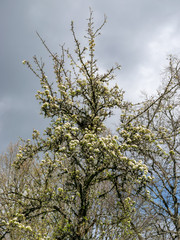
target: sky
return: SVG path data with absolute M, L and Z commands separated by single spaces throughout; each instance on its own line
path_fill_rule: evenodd
M 49 55 L 36 35 L 36 31 L 41 35 L 50 49 L 54 52 L 60 53 L 60 45 L 65 44 L 66 47 L 73 51 L 74 44 L 70 28 L 70 24 L 73 19 L 77 36 L 83 44 L 87 26 L 87 20 L 89 16 L 89 7 L 93 10 L 95 25 L 98 26 L 103 22 L 104 14 L 107 16 L 107 23 L 102 30 L 102 34 L 98 39 L 96 47 L 96 55 L 101 71 L 105 71 L 117 62 L 122 65 L 122 70 L 116 75 L 116 81 L 120 87 L 125 90 L 125 99 L 132 101 L 139 101 L 142 91 L 153 94 L 161 82 L 163 72 L 168 63 L 167 58 L 169 54 L 180 56 L 180 0 L 174 0 L 67 0 L 0 0 L 0 114 L 0 153 L 4 153 L 10 143 L 15 143 L 21 138 L 26 139 L 31 138 L 33 128 L 40 130 L 41 133 L 48 123 L 40 114 L 40 106 L 35 98 L 35 94 L 40 88 L 39 81 L 27 67 L 22 64 L 22 60 L 28 60 L 32 63 L 34 55 L 43 59 L 46 65 L 46 75 L 53 79 L 51 71 L 52 67 Z M 117 113 L 113 121 L 118 122 Z

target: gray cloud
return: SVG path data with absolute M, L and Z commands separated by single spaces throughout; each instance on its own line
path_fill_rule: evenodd
M 35 33 L 37 30 L 53 52 L 60 52 L 59 44 L 66 43 L 66 46 L 73 50 L 73 43 L 70 30 L 70 21 L 74 20 L 76 32 L 82 42 L 84 42 L 83 36 L 85 34 L 87 19 L 89 15 L 89 6 L 94 10 L 95 25 L 99 25 L 103 20 L 103 14 L 107 15 L 108 21 L 103 30 L 101 35 L 97 41 L 97 57 L 102 71 L 118 61 L 122 66 L 122 71 L 117 74 L 117 83 L 127 91 L 126 97 L 135 100 L 139 98 L 140 88 L 152 93 L 160 81 L 160 73 L 166 63 L 166 56 L 171 53 L 179 54 L 180 30 L 180 16 L 179 14 L 180 4 L 179 0 L 169 1 L 171 0 L 146 0 L 113 0 L 109 1 L 99 0 L 68 0 L 64 1 L 54 0 L 24 0 L 22 1 L 0 0 L 0 30 L 1 35 L 0 58 L 0 152 L 4 151 L 10 142 L 16 142 L 19 136 L 25 138 L 31 138 L 32 128 L 43 130 L 47 123 L 39 114 L 39 106 L 34 97 L 35 93 L 40 87 L 39 82 L 31 72 L 22 65 L 22 60 L 26 59 L 31 60 L 34 54 L 46 61 L 47 75 L 53 80 L 52 74 L 50 70 L 51 66 L 50 60 L 48 55 Z

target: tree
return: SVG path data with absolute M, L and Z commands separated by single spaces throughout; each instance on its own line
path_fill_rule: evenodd
M 15 203 L 18 201 L 18 196 L 15 197 L 12 193 L 18 189 L 19 192 L 25 191 L 24 186 L 27 184 L 31 177 L 31 173 L 32 167 L 31 167 L 27 164 L 25 164 L 23 168 L 21 170 L 17 171 L 13 166 L 13 164 L 16 159 L 16 155 L 18 151 L 18 143 L 16 144 L 10 144 L 7 150 L 7 153 L 3 154 L 0 155 L 0 167 L 1 165 L 0 172 L 0 227 L 0 239 L 21 239 L 19 235 L 20 234 L 18 228 L 16 229 L 12 226 L 19 224 L 14 218 L 17 213 L 19 210 L 18 204 Z M 9 225 L 5 224 L 5 223 L 9 222 Z M 28 230 L 28 228 L 23 230 Z
M 37 92 L 36 96 L 41 105 L 41 114 L 46 118 L 50 118 L 50 124 L 41 136 L 38 130 L 33 131 L 32 140 L 22 141 L 14 166 L 18 175 L 28 165 L 28 180 L 23 182 L 23 187 L 17 187 L 13 184 L 11 188 L 6 189 L 6 196 L 10 208 L 15 207 L 14 213 L 0 222 L 2 230 L 0 239 L 6 238 L 6 232 L 18 239 L 52 239 L 56 240 L 63 239 L 124 239 L 131 234 L 130 228 L 131 216 L 134 210 L 134 202 L 132 198 L 141 192 L 146 193 L 145 186 L 150 179 L 146 165 L 131 158 L 126 153 L 126 143 L 120 144 L 117 136 L 109 134 L 104 123 L 107 118 L 111 116 L 115 107 L 122 109 L 127 105 L 123 100 L 123 91 L 116 85 L 110 88 L 108 84 L 114 77 L 114 71 L 120 69 L 119 64 L 103 74 L 98 73 L 97 61 L 94 56 L 95 50 L 95 40 L 106 21 L 106 17 L 101 26 L 95 30 L 92 12 L 90 14 L 86 38 L 88 42 L 87 47 L 82 47 L 76 36 L 73 22 L 70 26 L 75 44 L 75 55 L 62 46 L 62 53 L 60 57 L 50 51 L 46 44 L 38 34 L 43 44 L 49 53 L 53 62 L 56 83 L 56 87 L 52 87 L 54 83 L 50 83 L 44 71 L 44 64 L 34 56 L 34 60 L 37 70 L 27 61 L 23 61 L 40 80 L 42 90 Z M 146 130 L 141 134 L 147 135 Z
M 136 160 L 141 159 L 145 165 L 146 164 L 153 179 L 147 187 L 150 193 L 151 197 L 148 202 L 146 201 L 142 204 L 142 208 L 139 208 L 139 223 L 146 222 L 146 227 L 142 224 L 137 224 L 139 229 L 143 234 L 145 239 L 173 239 L 171 240 L 180 239 L 180 113 L 179 109 L 180 103 L 180 62 L 178 58 L 170 56 L 169 65 L 165 72 L 163 82 L 156 96 L 147 99 L 143 102 L 137 105 L 128 105 L 128 109 L 125 109 L 121 117 L 121 121 L 122 123 L 119 132 L 121 138 L 121 142 L 126 142 L 128 146 L 128 155 L 136 159 Z M 144 138 L 138 131 L 138 129 L 146 130 L 150 133 Z M 144 205 L 145 209 L 143 210 Z
M 14 146 L 11 144 L 8 149 L 7 153 L 5 154 L 1 154 L 0 159 L 0 167 L 1 165 L 0 172 L 0 184 L 1 182 L 0 189 L 0 228 L 1 238 L 8 234 L 9 232 L 6 227 L 3 223 L 3 221 L 8 221 L 8 217 L 10 217 L 11 218 L 14 212 L 13 210 L 15 209 L 11 208 L 10 210 L 10 205 L 8 196 L 6 195 L 7 191 L 8 188 L 8 192 L 11 187 L 12 181 L 13 183 L 13 185 L 17 185 L 17 177 L 12 166 L 13 161 L 15 160 L 17 151 L 18 149 L 17 145 Z

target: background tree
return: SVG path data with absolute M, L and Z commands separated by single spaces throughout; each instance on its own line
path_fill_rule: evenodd
M 29 165 L 25 164 L 22 169 L 18 171 L 13 167 L 13 163 L 14 163 L 16 159 L 16 155 L 18 151 L 18 144 L 10 144 L 7 150 L 7 153 L 3 154 L 0 155 L 0 167 L 1 165 L 0 172 L 0 235 L 1 239 L 21 239 L 19 235 L 19 230 L 14 228 L 13 226 L 20 224 L 14 218 L 18 211 L 19 213 L 19 206 L 15 203 L 18 201 L 18 197 L 13 194 L 14 191 L 18 191 L 21 192 L 25 191 L 24 186 L 25 185 L 27 184 L 30 179 L 31 175 L 31 170 Z M 9 225 L 5 224 L 9 221 Z M 24 231 L 28 231 L 28 229 L 24 229 Z
M 18 185 L 17 182 L 18 181 L 17 177 L 15 173 L 15 169 L 13 169 L 12 164 L 16 158 L 18 147 L 19 146 L 15 145 L 14 146 L 11 144 L 8 149 L 6 154 L 1 154 L 0 159 L 0 207 L 0 227 L 1 239 L 9 233 L 9 232 L 6 226 L 3 222 L 4 221 L 8 221 L 8 219 L 12 217 L 14 213 L 14 208 L 10 208 L 11 204 L 9 201 L 10 200 L 8 196 L 7 197 L 7 193 L 10 189 L 12 184 L 17 186 Z
M 154 179 L 147 187 L 149 190 L 151 197 L 149 201 L 144 202 L 139 212 L 139 222 L 137 225 L 144 236 L 144 239 L 180 239 L 180 107 L 180 67 L 179 69 L 180 62 L 178 58 L 170 56 L 169 65 L 165 72 L 162 85 L 158 91 L 156 96 L 147 99 L 143 102 L 137 105 L 128 105 L 121 117 L 121 127 L 119 131 L 122 141 L 127 143 L 128 147 L 128 155 L 136 159 L 136 160 L 141 159 L 148 167 L 150 174 Z M 149 136 L 143 137 L 137 130 L 143 127 L 145 130 L 150 132 Z M 144 227 L 144 222 L 146 222 L 146 227 Z M 144 212 L 143 210 L 144 206 L 146 207 Z
M 118 64 L 103 74 L 98 73 L 97 61 L 94 56 L 95 48 L 95 40 L 106 21 L 106 17 L 101 27 L 95 29 L 91 11 L 90 13 L 86 38 L 88 42 L 87 47 L 82 47 L 75 34 L 73 22 L 71 28 L 75 44 L 75 54 L 72 54 L 62 46 L 62 53 L 60 57 L 52 53 L 39 35 L 40 39 L 52 58 L 56 82 L 56 88 L 48 79 L 44 71 L 44 64 L 34 56 L 34 60 L 37 70 L 27 61 L 23 61 L 40 80 L 42 90 L 37 92 L 36 96 L 41 105 L 41 112 L 45 117 L 50 119 L 50 124 L 44 131 L 42 137 L 37 130 L 33 131 L 32 140 L 24 141 L 19 148 L 16 161 L 14 163 L 17 174 L 23 172 L 25 167 L 28 166 L 28 181 L 24 180 L 22 188 L 16 188 L 15 184 L 6 191 L 9 207 L 15 207 L 13 214 L 1 221 L 2 228 L 6 230 L 1 233 L 1 239 L 5 238 L 5 233 L 13 234 L 17 232 L 19 239 L 57 239 L 122 239 L 131 234 L 130 227 L 131 215 L 134 210 L 134 202 L 132 197 L 143 190 L 147 180 L 147 169 L 146 165 L 131 158 L 126 153 L 127 143 L 119 144 L 118 137 L 107 133 L 104 123 L 107 118 L 111 116 L 115 107 L 122 109 L 126 104 L 123 100 L 123 91 L 116 85 L 110 88 L 108 84 L 114 77 L 114 71 L 121 68 Z M 150 133 L 145 130 L 142 134 L 145 136 Z

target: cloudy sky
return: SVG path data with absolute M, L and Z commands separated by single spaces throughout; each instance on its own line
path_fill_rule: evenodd
M 97 27 L 103 20 L 104 14 L 107 15 L 108 21 L 102 31 L 102 36 L 98 39 L 97 46 L 97 56 L 102 71 L 106 69 L 117 62 L 122 65 L 122 69 L 117 76 L 117 82 L 126 92 L 126 98 L 135 102 L 139 98 L 141 90 L 148 92 L 150 94 L 154 92 L 161 80 L 161 74 L 167 64 L 167 58 L 168 54 L 173 54 L 180 55 L 180 0 L 0 0 L 0 152 L 4 152 L 10 142 L 15 143 L 19 137 L 25 138 L 30 138 L 33 128 L 42 131 L 47 123 L 39 113 L 39 105 L 35 98 L 36 91 L 40 88 L 39 82 L 32 73 L 21 63 L 25 59 L 31 61 L 34 55 L 41 57 L 47 64 L 47 76 L 51 65 L 49 57 L 37 36 L 35 31 L 38 31 L 53 52 L 60 52 L 59 45 L 65 43 L 65 46 L 73 50 L 73 43 L 70 28 L 70 21 L 74 20 L 76 32 L 82 42 L 85 33 L 88 15 L 90 6 L 94 12 L 94 17 Z

